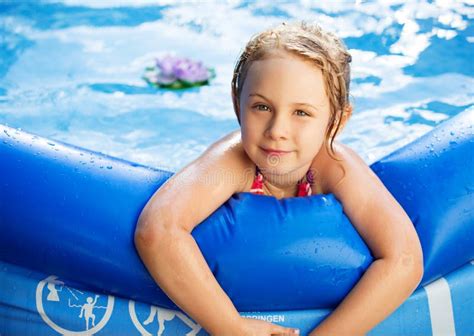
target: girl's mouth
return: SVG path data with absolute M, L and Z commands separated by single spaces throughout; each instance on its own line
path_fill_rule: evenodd
M 273 155 L 280 156 L 291 153 L 291 151 L 278 150 L 278 149 L 267 148 L 261 147 L 262 150 L 268 155 Z

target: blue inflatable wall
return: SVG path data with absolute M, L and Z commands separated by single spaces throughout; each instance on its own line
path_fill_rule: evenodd
M 25 133 L 0 125 L 0 187 L 0 258 L 5 269 L 0 280 L 6 281 L 14 272 L 56 276 L 45 287 L 55 289 L 54 279 L 63 279 L 69 287 L 104 295 L 113 295 L 166 309 L 178 310 L 153 281 L 137 256 L 133 243 L 133 234 L 139 213 L 151 195 L 171 174 Z M 333 195 L 318 195 L 306 198 L 277 199 L 245 193 L 235 195 L 192 232 L 218 281 L 241 312 L 272 311 L 301 312 L 305 310 L 322 312 L 336 306 L 351 289 L 372 261 L 370 252 L 342 211 L 341 205 Z M 457 269 L 474 259 L 474 216 L 472 211 L 474 183 L 472 174 L 474 141 L 472 125 L 474 114 L 472 109 L 453 118 L 423 137 L 374 164 L 372 168 L 408 213 L 420 237 L 424 253 L 425 273 L 420 288 Z M 473 299 L 469 305 L 459 309 L 458 318 L 473 308 Z M 471 282 L 472 272 L 463 271 L 466 277 L 458 287 Z M 473 328 L 465 322 L 452 324 L 459 328 Z M 11 306 L 15 292 L 3 300 Z M 297 321 L 306 321 L 300 313 Z

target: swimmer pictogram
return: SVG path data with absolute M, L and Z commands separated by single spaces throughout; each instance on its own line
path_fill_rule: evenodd
M 79 318 L 84 318 L 86 323 L 86 330 L 89 330 L 89 320 L 91 320 L 92 324 L 92 326 L 95 326 L 95 315 L 93 312 L 94 309 L 105 309 L 108 307 L 100 306 L 96 306 L 97 300 L 99 296 L 100 295 L 95 295 L 95 298 L 89 297 L 87 297 L 86 301 L 88 302 L 82 305 L 72 304 L 71 303 L 69 298 L 68 302 L 68 306 L 72 308 L 73 307 L 81 308 L 79 316 Z
M 52 275 L 38 283 L 36 290 L 36 305 L 38 312 L 45 323 L 58 332 L 62 334 L 85 335 L 90 335 L 99 331 L 106 325 L 112 313 L 114 304 L 114 297 L 108 295 L 106 299 L 95 293 L 94 298 L 90 293 L 81 291 L 66 285 L 64 281 L 58 280 L 57 276 Z M 59 310 L 68 311 L 71 318 L 66 320 L 71 322 L 69 326 L 60 325 L 47 314 Z M 96 324 L 98 316 L 100 321 Z M 44 300 L 44 294 L 46 294 L 46 298 Z M 66 322 L 62 321 L 63 325 Z M 44 292 L 46 288 L 47 293 Z

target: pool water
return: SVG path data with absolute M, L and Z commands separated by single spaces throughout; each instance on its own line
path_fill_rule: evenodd
M 230 94 L 230 84 L 234 63 L 247 40 L 254 34 L 272 25 L 298 19 L 313 21 L 343 37 L 353 57 L 352 98 L 355 109 L 353 117 L 339 139 L 354 148 L 368 164 L 427 132 L 439 123 L 467 109 L 472 109 L 474 101 L 473 29 L 474 7 L 470 1 L 408 2 L 403 1 L 365 2 L 300 2 L 247 1 L 187 3 L 136 1 L 10 1 L 0 0 L 0 123 L 44 136 L 154 167 L 177 170 L 201 154 L 208 145 L 238 127 L 234 114 Z M 149 87 L 141 78 L 144 69 L 155 57 L 169 52 L 202 61 L 216 70 L 216 77 L 209 86 L 176 92 Z

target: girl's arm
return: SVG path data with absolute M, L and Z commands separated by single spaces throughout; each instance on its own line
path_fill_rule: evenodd
M 247 188 L 244 174 L 249 172 L 250 163 L 240 143 L 240 132 L 234 132 L 213 145 L 200 157 L 168 180 L 150 199 L 140 215 L 135 234 L 135 245 L 142 260 L 153 278 L 172 301 L 212 335 L 270 335 L 270 333 L 289 333 L 290 329 L 266 322 L 242 318 L 227 295 L 220 286 L 212 273 L 191 233 L 194 227 L 205 219 L 236 192 L 243 191 Z
M 420 241 L 412 223 L 406 213 L 373 172 L 354 152 L 347 147 L 338 144 L 337 148 L 342 161 L 333 164 L 328 176 L 329 182 L 328 189 L 341 201 L 345 213 L 351 222 L 370 249 L 374 258 L 373 262 L 356 285 L 339 305 L 320 325 L 311 332 L 309 336 L 326 335 L 364 335 L 387 317 L 409 297 L 420 283 L 423 273 L 423 259 Z
M 165 293 L 172 299 L 174 303 L 187 313 L 209 332 L 216 335 L 229 334 L 237 327 L 240 316 L 231 301 L 215 279 L 191 233 L 194 227 L 201 222 L 236 192 L 240 189 L 239 180 L 236 176 L 240 177 L 238 169 L 244 169 L 244 159 L 239 157 L 238 141 L 241 133 L 233 133 L 212 146 L 201 156 L 172 177 L 160 188 L 155 193 L 141 212 L 135 234 L 135 245 L 140 256 L 151 275 Z

